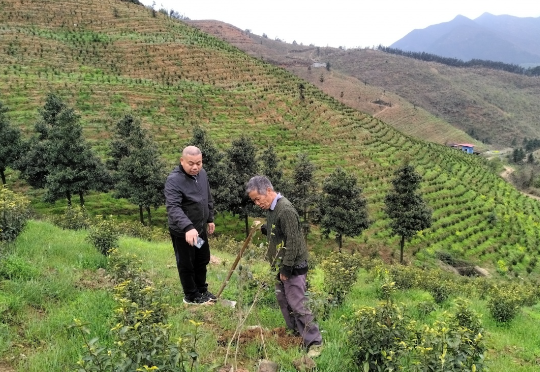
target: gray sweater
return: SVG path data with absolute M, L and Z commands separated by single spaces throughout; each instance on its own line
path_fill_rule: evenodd
M 267 237 L 269 244 L 267 255 L 267 260 L 273 265 L 278 265 L 281 273 L 288 277 L 292 276 L 294 267 L 306 262 L 308 258 L 308 254 L 302 232 L 300 220 L 297 212 L 290 202 L 290 201 L 283 197 L 278 200 L 274 210 L 269 210 L 267 216 Z M 279 255 L 277 253 L 279 247 Z

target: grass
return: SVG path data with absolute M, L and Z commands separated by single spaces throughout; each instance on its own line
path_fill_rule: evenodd
M 61 230 L 45 222 L 30 221 L 28 228 L 6 252 L 3 259 L 18 260 L 31 266 L 36 271 L 9 279 L 4 277 L 1 281 L 0 310 L 2 314 L 0 325 L 0 359 L 21 371 L 67 370 L 73 367 L 82 351 L 82 338 L 67 327 L 77 318 L 87 323 L 94 337 L 98 337 L 104 345 L 111 345 L 109 332 L 114 303 L 102 268 L 106 260 L 84 240 L 86 232 Z M 223 335 L 230 337 L 240 319 L 246 316 L 254 290 L 245 287 L 246 281 L 236 271 L 222 297 L 241 301 L 236 309 L 220 306 L 185 307 L 182 303 L 182 295 L 172 249 L 169 242 L 148 242 L 125 237 L 120 240 L 119 251 L 137 255 L 153 282 L 168 293 L 173 310 L 169 317 L 173 335 L 180 335 L 194 331 L 190 320 L 205 322 L 201 327 L 198 348 L 203 363 L 223 363 L 229 339 L 223 339 Z M 486 362 L 491 371 L 511 371 L 525 372 L 537 370 L 540 352 L 539 331 L 540 305 L 525 307 L 509 325 L 502 326 L 491 320 L 485 301 L 472 297 L 472 308 L 481 315 L 486 332 L 484 336 L 489 347 Z M 355 370 L 350 361 L 345 319 L 361 306 L 376 306 L 379 302 L 371 275 L 362 268 L 356 282 L 343 305 L 333 309 L 326 320 L 319 320 L 326 347 L 321 357 L 317 359 L 318 369 L 327 371 Z M 253 369 L 258 359 L 266 357 L 279 363 L 283 371 L 295 371 L 292 362 L 303 354 L 298 348 L 283 349 L 274 338 L 268 336 L 264 345 L 256 338 L 239 346 L 237 357 L 240 365 Z M 421 323 L 434 321 L 445 312 L 452 311 L 453 296 L 427 317 L 416 312 L 417 304 L 432 299 L 428 293 L 417 289 L 396 292 L 395 301 L 406 309 L 406 313 Z M 264 292 L 254 311 L 249 314 L 246 325 L 260 325 L 266 329 L 283 328 L 283 321 L 272 290 Z M 222 263 L 209 265 L 208 281 L 211 290 L 217 291 L 234 259 L 233 255 L 213 249 L 213 253 Z M 241 262 L 244 270 L 258 276 L 267 271 L 267 264 L 256 259 L 245 259 Z M 325 279 L 321 270 L 316 268 L 310 272 L 310 288 L 321 291 Z M 21 273 L 29 268 L 21 263 Z M 237 351 L 229 355 L 229 362 Z

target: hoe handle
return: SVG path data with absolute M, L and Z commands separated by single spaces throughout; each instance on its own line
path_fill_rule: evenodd
M 218 298 L 219 298 L 227 284 L 228 284 L 229 280 L 232 275 L 232 274 L 240 260 L 252 237 L 256 229 L 260 222 L 256 221 L 254 225 L 252 227 L 247 237 L 244 242 L 242 247 L 237 256 L 233 264 L 228 273 L 226 278 L 216 296 Z

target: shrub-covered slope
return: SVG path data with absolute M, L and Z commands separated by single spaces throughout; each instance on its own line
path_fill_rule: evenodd
M 180 147 L 190 135 L 194 124 L 201 124 L 217 144 L 223 148 L 242 133 L 252 136 L 260 149 L 269 144 L 275 145 L 287 168 L 297 152 L 307 152 L 318 168 L 317 175 L 320 180 L 339 166 L 356 175 L 368 199 L 370 216 L 374 223 L 358 241 L 362 248 L 378 249 L 397 246 L 397 239 L 391 235 L 383 209 L 383 200 L 394 170 L 407 157 L 423 176 L 422 192 L 434 213 L 434 225 L 406 246 L 407 255 L 418 252 L 424 256 L 440 250 L 484 261 L 502 271 L 511 270 L 525 274 L 527 266 L 534 272 L 540 239 L 537 226 L 540 221 L 539 203 L 523 196 L 488 169 L 484 160 L 441 146 L 424 142 L 404 135 L 376 118 L 349 108 L 284 70 L 248 56 L 234 47 L 175 20 L 138 5 L 117 1 L 27 1 L 1 0 L 0 5 L 0 98 L 10 109 L 10 121 L 30 132 L 47 93 L 52 91 L 60 95 L 81 114 L 86 134 L 97 150 L 104 154 L 112 125 L 127 111 L 140 116 L 145 126 L 151 129 L 165 157 L 171 164 L 176 161 Z M 301 83 L 305 86 L 301 100 L 298 87 Z

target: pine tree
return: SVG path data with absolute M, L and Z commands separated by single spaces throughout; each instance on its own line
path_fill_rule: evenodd
M 78 115 L 64 104 L 61 99 L 53 94 L 48 94 L 44 107 L 40 112 L 42 119 L 36 123 L 35 128 L 37 135 L 32 138 L 25 147 L 27 151 L 19 163 L 22 178 L 26 179 L 32 186 L 46 189 L 45 200 L 50 203 L 65 197 L 69 206 L 73 195 L 79 195 L 80 205 L 84 207 L 84 197 L 90 190 L 107 191 L 111 183 L 110 177 L 104 165 L 84 139 Z
M 196 126 L 193 131 L 193 138 L 185 145 L 192 145 L 197 147 L 201 150 L 203 157 L 203 167 L 207 173 L 214 204 L 214 210 L 219 213 L 230 210 L 231 205 L 235 199 L 232 191 L 236 186 L 233 174 L 229 172 L 225 159 L 225 155 L 211 142 L 205 130 L 199 126 Z
M 317 190 L 318 188 L 317 184 L 314 179 L 315 165 L 311 163 L 307 154 L 305 153 L 299 153 L 293 172 L 293 183 L 291 190 L 290 200 L 301 216 L 303 224 L 303 230 L 305 237 L 309 233 L 310 219 L 310 211 L 312 217 L 319 214 L 317 208 L 320 196 Z
M 391 228 L 394 234 L 401 237 L 400 246 L 400 262 L 403 263 L 403 254 L 405 241 L 413 237 L 420 231 L 431 227 L 431 211 L 422 198 L 417 192 L 422 178 L 415 170 L 413 166 L 406 164 L 395 171 L 395 177 L 392 181 L 393 189 L 385 196 L 386 212 L 391 219 Z
M 321 225 L 324 234 L 328 235 L 330 232 L 335 231 L 338 241 L 339 251 L 341 252 L 343 236 L 355 237 L 359 235 L 369 226 L 369 222 L 367 212 L 367 201 L 362 195 L 362 190 L 357 185 L 357 181 L 355 177 L 347 174 L 343 169 L 339 168 L 323 181 L 323 195 L 320 202 L 321 220 Z
M 245 193 L 245 186 L 251 177 L 257 174 L 258 168 L 256 156 L 256 150 L 251 139 L 242 135 L 239 139 L 233 140 L 231 147 L 226 150 L 227 157 L 226 161 L 228 172 L 234 176 L 234 188 L 231 193 L 232 199 L 228 209 L 232 214 L 244 219 L 245 223 L 246 237 L 249 233 L 248 215 L 252 209 L 254 211 L 253 205 Z
M 107 162 L 113 173 L 115 188 L 114 197 L 119 198 L 125 198 L 139 207 L 140 222 L 144 225 L 144 218 L 143 209 L 147 212 L 149 227 L 152 223 L 151 214 L 151 207 L 157 208 L 164 203 L 164 196 L 163 191 L 165 180 L 164 166 L 157 147 L 146 131 L 141 127 L 140 122 L 130 115 L 126 115 L 122 120 L 117 123 L 113 140 L 110 145 L 110 150 L 111 159 Z
M 273 146 L 271 145 L 266 148 L 260 156 L 259 161 L 261 165 L 261 173 L 267 177 L 271 182 L 275 190 L 279 192 L 285 192 L 282 186 L 283 182 L 283 172 L 281 169 L 280 162 L 276 153 Z
M 3 185 L 7 184 L 6 183 L 5 171 L 8 166 L 13 168 L 16 160 L 20 154 L 21 146 L 21 134 L 19 129 L 12 126 L 11 125 L 5 113 L 9 110 L 0 101 L 0 177 Z

